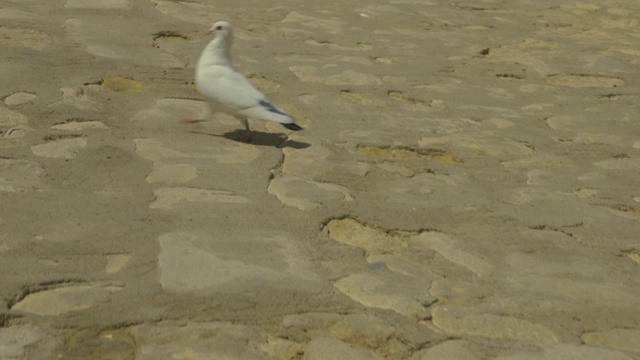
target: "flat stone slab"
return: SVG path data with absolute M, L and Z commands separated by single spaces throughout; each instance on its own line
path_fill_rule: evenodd
M 53 129 L 71 131 L 79 131 L 89 129 L 108 129 L 107 125 L 100 121 L 94 120 L 88 120 L 86 121 L 71 121 L 61 124 L 53 125 L 51 128 Z
M 545 326 L 511 316 L 475 312 L 472 308 L 461 306 L 437 305 L 431 308 L 432 322 L 438 329 L 450 335 L 468 335 L 488 338 L 537 343 L 555 343 L 559 342 L 558 336 L 551 330 Z
M 21 360 L 25 359 L 42 360 L 51 359 L 52 356 L 57 357 L 62 355 L 63 345 L 64 341 L 59 331 L 54 331 L 49 329 L 45 329 L 29 324 L 4 327 L 0 328 L 0 358 L 4 360 Z
M 131 4 L 130 0 L 66 0 L 65 4 L 65 8 L 76 9 L 83 9 L 106 10 L 113 10 L 111 9 L 126 10 L 131 9 Z
M 0 128 L 5 127 L 10 127 L 23 126 L 27 125 L 28 121 L 28 117 L 18 112 L 2 107 L 0 107 Z
M 166 187 L 153 190 L 156 199 L 148 206 L 152 209 L 161 209 L 165 210 L 172 209 L 179 206 L 185 206 L 189 203 L 220 203 L 245 204 L 250 201 L 246 198 L 227 191 L 202 189 L 183 187 Z
M 170 291 L 185 293 L 197 291 L 214 292 L 242 292 L 243 286 L 266 286 L 270 288 L 295 289 L 299 291 L 313 291 L 317 289 L 319 279 L 313 270 L 303 250 L 294 239 L 282 234 L 264 232 L 250 233 L 223 236 L 199 235 L 184 233 L 168 233 L 159 237 L 161 251 L 159 256 L 160 282 L 163 288 Z M 246 244 L 240 248 L 229 246 L 238 242 Z
M 21 92 L 16 92 L 4 98 L 4 102 L 6 106 L 12 106 L 24 104 L 32 101 L 38 97 L 34 94 L 27 92 L 19 91 Z
M 540 345 L 537 350 L 525 352 L 526 351 L 518 352 L 513 351 L 514 354 L 507 354 L 497 357 L 496 360 L 554 360 L 558 359 L 577 360 L 632 360 L 632 358 L 622 353 L 606 349 L 591 346 L 562 344 L 556 344 L 554 345 Z
M 38 315 L 60 315 L 72 311 L 77 311 L 87 309 L 100 304 L 110 302 L 115 294 L 123 288 L 112 286 L 78 285 L 66 286 L 34 293 L 28 295 L 11 308 L 15 310 Z
M 16 192 L 29 191 L 35 191 L 42 190 L 44 186 L 42 182 L 42 176 L 44 172 L 44 167 L 36 162 L 24 160 L 2 159 L 0 157 L 0 191 Z
M 589 332 L 581 335 L 581 339 L 588 345 L 599 347 L 605 347 L 617 350 L 640 354 L 640 342 L 637 340 L 640 339 L 640 330 L 634 329 L 615 328 L 609 330 L 603 331 Z
M 350 275 L 336 282 L 334 286 L 346 295 L 365 306 L 370 307 L 392 310 L 400 314 L 411 318 L 420 319 L 427 317 L 428 311 L 426 307 L 436 300 L 428 292 L 429 282 L 415 280 L 395 274 L 386 272 L 382 269 L 380 270 L 359 274 Z
M 203 360 L 207 359 L 252 360 L 268 360 L 267 355 L 259 349 L 264 340 L 260 333 L 250 327 L 223 322 L 202 322 L 185 325 L 181 323 L 162 322 L 155 324 L 147 324 L 131 327 L 129 331 L 135 343 L 135 358 L 143 360 L 172 359 L 182 359 Z
M 171 164 L 155 163 L 152 172 L 144 179 L 151 184 L 178 184 L 187 182 L 198 177 L 197 168 L 190 164 Z
M 341 359 L 364 360 L 381 360 L 385 359 L 382 355 L 368 349 L 354 346 L 337 339 L 321 337 L 313 340 L 306 347 L 304 359 L 307 360 L 328 360 Z
M 462 359 L 467 360 L 477 360 L 482 359 L 471 349 L 472 345 L 468 341 L 462 340 L 450 340 L 436 345 L 420 351 L 411 356 L 410 360 L 458 360 Z
M 272 179 L 268 188 L 268 192 L 276 196 L 283 204 L 297 208 L 303 211 L 310 211 L 319 208 L 325 203 L 339 201 L 352 201 L 354 200 L 347 188 L 336 184 L 326 183 L 322 183 L 295 177 L 284 176 Z
M 87 146 L 87 139 L 83 137 L 75 137 L 75 138 L 55 140 L 53 141 L 38 145 L 32 146 L 31 149 L 34 155 L 49 158 L 71 159 L 76 158 L 81 149 Z

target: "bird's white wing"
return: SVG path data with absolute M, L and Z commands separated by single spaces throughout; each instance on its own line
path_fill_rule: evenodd
M 221 105 L 243 116 L 264 120 L 269 120 L 287 124 L 294 122 L 294 118 L 276 107 L 269 102 L 264 95 L 257 90 L 243 75 L 231 67 L 218 65 L 214 65 L 201 68 L 196 77 L 198 88 L 203 95 Z

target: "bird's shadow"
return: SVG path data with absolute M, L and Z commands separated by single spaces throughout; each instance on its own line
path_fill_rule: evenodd
M 253 131 L 251 139 L 248 144 L 259 146 L 270 146 L 278 148 L 283 148 L 288 147 L 296 149 L 302 149 L 307 148 L 311 145 L 309 143 L 290 140 L 285 134 L 279 133 L 273 133 L 257 131 Z M 246 131 L 240 129 L 224 133 L 221 135 L 195 131 L 191 132 L 205 135 L 223 137 L 230 140 L 246 144 L 247 142 L 243 140 L 246 136 Z

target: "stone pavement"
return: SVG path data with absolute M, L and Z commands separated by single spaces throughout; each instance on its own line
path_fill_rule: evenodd
M 470 1 L 408 0 L 353 2 L 242 1 L 96 0 L 6 1 L 0 1 L 0 253 L 0 359 L 501 359 L 640 359 L 640 135 L 637 104 L 640 97 L 640 4 L 633 0 L 588 1 Z M 292 134 L 276 124 L 251 122 L 257 133 L 252 144 L 235 141 L 243 133 L 238 121 L 220 114 L 211 122 L 187 125 L 177 120 L 199 114 L 204 106 L 192 84 L 194 63 L 208 38 L 203 34 L 213 21 L 225 19 L 236 25 L 235 58 L 237 67 L 276 104 L 295 116 L 306 131 Z

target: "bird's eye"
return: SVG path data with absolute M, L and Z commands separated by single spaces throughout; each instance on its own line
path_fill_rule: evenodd
M 219 24 L 216 28 L 216 30 L 222 30 L 222 26 L 220 25 Z

